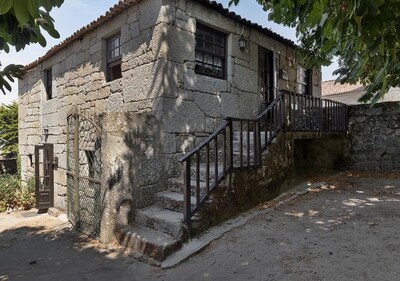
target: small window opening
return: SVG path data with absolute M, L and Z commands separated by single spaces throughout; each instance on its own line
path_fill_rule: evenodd
M 51 100 L 53 98 L 52 93 L 52 81 L 53 79 L 52 74 L 52 70 L 51 68 L 45 71 L 45 88 L 47 100 Z
M 225 61 L 226 53 L 226 36 L 225 34 L 206 26 L 197 23 L 196 32 L 195 65 L 195 72 L 199 74 L 222 79 L 225 79 L 226 73 L 226 65 Z
M 299 66 L 297 69 L 297 92 L 301 94 L 308 94 L 310 93 L 309 84 L 309 70 Z
M 122 78 L 121 61 L 122 56 L 121 51 L 120 34 L 117 35 L 107 40 L 107 81 L 112 81 L 117 79 Z

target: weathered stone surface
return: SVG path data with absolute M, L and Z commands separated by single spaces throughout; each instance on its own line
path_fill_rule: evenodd
M 225 80 L 212 78 L 207 76 L 197 75 L 194 71 L 194 70 L 185 69 L 184 82 L 184 88 L 188 90 L 199 91 L 199 90 L 203 92 L 209 93 L 213 93 L 215 94 L 221 92 L 227 92 L 228 88 L 228 82 Z
M 164 111 L 166 115 L 164 121 L 164 128 L 165 132 L 176 133 L 204 132 L 211 132 L 214 128 L 214 123 L 212 119 L 206 117 L 206 116 L 202 110 L 192 102 L 181 100 L 169 99 L 165 99 L 163 105 L 164 103 Z
M 116 112 L 123 110 L 124 103 L 122 94 L 118 93 L 114 94 L 113 93 L 107 101 L 107 111 L 109 112 L 118 111 Z
M 129 71 L 124 73 L 123 86 L 123 92 L 125 102 L 130 102 L 142 100 L 156 97 L 162 95 L 164 86 L 163 79 L 164 70 L 165 62 L 161 61 L 157 61 L 159 62 L 151 63 L 137 67 Z
M 152 205 L 155 193 L 165 189 L 167 180 L 181 175 L 181 163 L 177 160 L 187 151 L 208 136 L 222 121 L 223 116 L 255 118 L 259 112 L 260 97 L 258 83 L 259 76 L 258 53 L 260 47 L 282 53 L 279 69 L 286 69 L 290 79 L 281 83 L 285 87 L 295 88 L 296 65 L 294 59 L 288 62 L 286 54 L 294 57 L 293 50 L 257 31 L 251 31 L 246 27 L 243 32 L 249 44 L 245 50 L 240 50 L 238 43 L 243 27 L 236 22 L 194 1 L 176 0 L 156 0 L 152 1 L 142 1 L 76 41 L 27 73 L 20 82 L 20 145 L 23 179 L 33 175 L 33 168 L 28 165 L 29 155 L 33 153 L 35 145 L 43 141 L 43 128 L 49 128 L 50 134 L 47 141 L 55 144 L 55 156 L 59 158 L 59 167 L 56 173 L 56 207 L 65 208 L 66 200 L 65 194 L 67 159 L 67 117 L 72 113 L 81 113 L 102 129 L 102 194 L 105 194 L 103 215 L 101 224 L 103 241 L 112 241 L 116 224 L 133 222 L 137 208 Z M 195 34 L 197 21 L 205 23 L 226 33 L 226 77 L 219 79 L 195 74 Z M 122 78 L 110 82 L 106 80 L 106 39 L 121 31 L 122 57 Z M 43 81 L 44 69 L 53 69 L 53 99 L 46 102 Z M 396 140 L 388 139 L 392 144 L 386 153 L 392 157 L 396 151 Z M 385 132 L 400 131 L 398 125 L 392 122 L 387 127 Z M 365 145 L 364 150 L 371 149 Z
M 220 117 L 221 115 L 221 97 L 218 95 L 212 95 L 199 92 L 201 93 L 195 93 L 194 97 L 194 101 L 195 103 L 206 116 L 215 118 L 216 117 Z
M 400 125 L 400 120 L 399 103 L 395 102 L 378 103 L 371 108 L 370 105 L 354 105 L 350 107 L 350 126 L 351 154 L 350 167 L 359 170 L 371 170 L 388 171 L 399 170 L 400 156 L 400 141 L 399 134 L 397 129 Z

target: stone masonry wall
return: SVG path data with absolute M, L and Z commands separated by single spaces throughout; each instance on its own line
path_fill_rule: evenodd
M 178 158 L 212 132 L 225 117 L 255 118 L 259 113 L 261 100 L 259 81 L 258 54 L 260 46 L 279 54 L 280 69 L 287 73 L 289 79 L 278 79 L 279 89 L 295 91 L 297 60 L 294 50 L 260 32 L 248 28 L 193 0 L 143 0 L 105 24 L 69 45 L 33 69 L 29 70 L 19 82 L 19 110 L 20 150 L 22 165 L 22 177 L 25 181 L 34 175 L 29 156 L 34 155 L 34 146 L 42 142 L 53 143 L 55 155 L 59 160 L 55 175 L 55 206 L 66 210 L 67 115 L 76 111 L 97 123 L 103 130 L 103 183 L 105 190 L 110 183 L 121 184 L 116 179 L 124 163 L 134 163 L 129 170 L 125 170 L 125 179 L 122 189 L 128 193 L 126 199 L 115 199 L 118 204 L 105 206 L 112 212 L 127 212 L 122 220 L 129 219 L 134 213 L 134 209 L 150 205 L 155 192 L 165 189 L 167 178 L 179 176 L 182 170 Z M 216 28 L 227 34 L 227 79 L 223 80 L 194 74 L 196 21 Z M 106 38 L 121 32 L 122 56 L 122 78 L 109 82 L 105 79 Z M 44 86 L 45 71 L 51 67 L 53 77 L 53 98 L 47 101 Z M 312 79 L 314 95 L 320 96 L 320 71 L 314 70 Z M 248 43 L 247 50 L 241 51 L 237 45 L 242 32 Z M 43 139 L 43 129 L 48 129 L 49 138 Z M 131 161 L 123 158 L 127 150 Z M 128 141 L 134 134 L 133 142 Z M 125 206 L 130 201 L 130 208 Z
M 227 178 L 215 192 L 211 195 L 211 199 L 201 208 L 198 215 L 201 219 L 193 225 L 195 232 L 201 232 L 239 213 L 254 207 L 259 204 L 274 198 L 291 187 L 294 181 L 295 173 L 295 143 L 293 138 L 286 137 L 281 133 L 276 142 L 271 144 L 267 151 L 263 153 L 262 160 L 262 167 L 255 169 L 250 169 L 237 170 Z
M 165 54 L 166 62 L 166 79 L 167 88 L 163 96 L 156 102 L 164 109 L 157 112 L 162 113 L 164 122 L 165 142 L 164 150 L 167 163 L 175 163 L 187 151 L 199 143 L 215 129 L 227 117 L 254 118 L 259 114 L 262 100 L 259 83 L 259 47 L 271 50 L 278 54 L 280 63 L 279 70 L 287 73 L 288 79 L 278 79 L 277 84 L 280 89 L 295 91 L 296 87 L 296 79 L 298 61 L 294 49 L 242 24 L 223 16 L 219 13 L 193 0 L 170 0 L 165 2 L 167 9 L 171 14 L 174 22 L 166 29 L 167 47 Z M 227 34 L 227 53 L 226 57 L 227 73 L 226 80 L 195 74 L 195 37 L 197 21 Z M 321 96 L 321 78 L 319 70 L 313 70 L 313 95 Z M 242 51 L 239 47 L 239 40 L 242 34 L 248 41 L 247 48 Z M 175 176 L 180 174 L 181 168 L 177 167 L 171 169 Z
M 165 65 L 164 55 L 166 26 L 169 22 L 170 18 L 161 0 L 147 1 L 131 7 L 106 24 L 84 36 L 81 40 L 75 41 L 59 52 L 33 69 L 28 71 L 19 82 L 19 113 L 20 151 L 22 163 L 22 179 L 26 180 L 34 175 L 34 167 L 30 165 L 29 156 L 34 154 L 34 146 L 42 142 L 53 143 L 55 156 L 59 158 L 58 167 L 55 171 L 55 206 L 61 209 L 66 209 L 67 115 L 73 111 L 77 111 L 100 125 L 100 116 L 105 112 L 125 112 L 149 115 L 155 123 L 160 122 L 154 115 L 154 100 L 163 94 L 165 86 L 163 77 Z M 106 39 L 117 32 L 121 32 L 122 56 L 122 79 L 106 82 L 105 75 Z M 44 71 L 52 67 L 53 83 L 53 96 L 52 100 L 47 100 L 44 85 Z M 136 126 L 148 126 L 143 118 L 134 121 Z M 136 152 L 140 154 L 153 145 L 145 144 Z M 49 135 L 47 139 L 43 138 L 43 129 L 48 129 Z M 147 136 L 143 135 L 144 141 Z
M 350 107 L 350 139 L 351 143 L 350 168 L 357 170 L 370 171 L 382 171 L 387 172 L 400 170 L 400 102 L 388 102 L 386 103 L 375 104 L 372 108 L 370 105 L 355 105 Z

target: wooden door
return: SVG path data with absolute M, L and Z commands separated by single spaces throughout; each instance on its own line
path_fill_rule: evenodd
M 54 178 L 53 155 L 53 144 L 45 144 L 41 145 L 35 146 L 35 168 L 36 208 L 39 209 L 47 209 L 54 206 Z
M 275 75 L 274 54 L 272 51 L 262 48 L 260 48 L 259 55 L 259 68 L 260 92 L 262 96 L 261 107 L 261 111 L 265 110 L 268 106 L 275 98 L 275 84 L 276 82 L 274 76 Z

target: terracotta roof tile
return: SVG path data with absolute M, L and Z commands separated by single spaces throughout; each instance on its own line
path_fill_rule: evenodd
M 117 16 L 131 6 L 140 2 L 142 0 L 122 0 L 110 8 L 108 12 L 77 31 L 72 35 L 50 49 L 44 56 L 40 57 L 35 61 L 25 66 L 24 70 L 29 70 L 51 57 L 61 50 L 95 29 Z M 265 28 L 258 24 L 253 23 L 228 9 L 223 7 L 223 5 L 214 1 L 208 0 L 194 0 L 218 12 L 222 15 L 225 16 L 259 31 L 275 39 L 280 42 L 295 48 L 299 47 L 294 42 L 274 32 L 267 28 Z
M 280 42 L 290 46 L 294 48 L 298 47 L 294 42 L 278 34 L 267 28 L 265 28 L 258 24 L 254 23 L 247 19 L 242 17 L 234 12 L 226 8 L 224 8 L 222 4 L 215 2 L 217 1 L 205 0 L 193 0 L 197 2 L 198 2 L 215 10 L 221 14 L 234 20 L 248 26 L 249 27 L 257 30 Z
M 346 93 L 362 91 L 366 89 L 365 88 L 362 84 L 358 83 L 354 84 L 344 83 L 345 84 L 336 83 L 336 80 L 328 80 L 330 81 L 326 81 L 322 82 L 322 96 L 328 96 L 342 94 Z
M 28 70 L 34 68 L 38 64 L 51 57 L 64 48 L 83 37 L 85 35 L 97 28 L 103 24 L 111 20 L 124 11 L 129 7 L 141 1 L 142 0 L 121 0 L 107 11 L 106 13 L 82 28 L 77 31 L 72 35 L 50 49 L 44 56 L 40 57 L 35 61 L 25 66 L 24 70 Z

